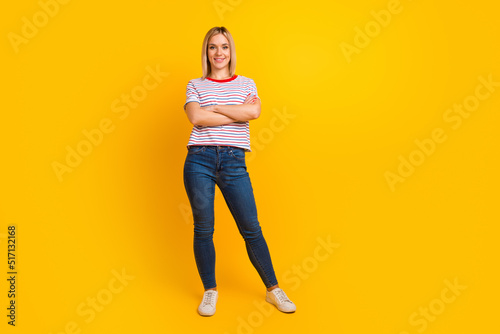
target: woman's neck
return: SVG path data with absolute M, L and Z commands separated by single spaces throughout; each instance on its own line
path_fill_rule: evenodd
M 215 71 L 211 71 L 211 72 L 209 75 L 210 78 L 217 80 L 222 80 L 231 78 L 231 76 L 228 69 L 222 69 L 224 70 Z

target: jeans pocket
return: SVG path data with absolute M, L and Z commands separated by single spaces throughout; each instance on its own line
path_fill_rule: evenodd
M 188 154 L 197 154 L 205 151 L 205 146 L 202 146 L 194 145 L 192 146 L 188 146 Z
M 229 152 L 230 155 L 237 160 L 241 161 L 245 161 L 245 153 L 244 149 L 238 148 L 231 148 L 231 149 Z

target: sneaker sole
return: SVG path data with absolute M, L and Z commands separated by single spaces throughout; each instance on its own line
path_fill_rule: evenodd
M 278 310 L 284 313 L 293 313 L 297 310 L 288 311 L 286 310 L 282 310 L 274 303 L 273 302 L 270 298 L 266 296 L 266 299 L 265 300 L 276 307 Z
M 198 310 L 199 315 L 207 317 L 212 316 L 215 314 L 215 310 L 214 309 L 214 313 L 203 313 L 199 311 L 201 310 Z

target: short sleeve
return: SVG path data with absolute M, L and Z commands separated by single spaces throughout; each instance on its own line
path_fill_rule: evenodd
M 254 95 L 260 99 L 259 95 L 258 97 L 257 89 L 256 85 L 253 79 L 250 79 L 250 89 L 251 95 Z
M 189 81 L 186 88 L 186 101 L 184 105 L 184 109 L 185 111 L 186 104 L 190 102 L 196 102 L 200 103 L 199 96 L 199 95 L 192 81 Z

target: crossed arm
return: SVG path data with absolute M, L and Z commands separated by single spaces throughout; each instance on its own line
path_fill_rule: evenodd
M 248 96 L 245 100 L 243 104 L 235 105 L 214 105 L 206 107 L 200 107 L 199 102 L 189 102 L 186 106 L 185 110 L 188 118 L 191 123 L 196 126 L 215 126 L 229 124 L 235 122 L 244 122 L 258 118 L 260 115 L 261 106 L 260 99 L 254 96 Z

